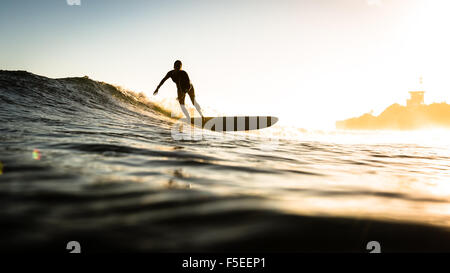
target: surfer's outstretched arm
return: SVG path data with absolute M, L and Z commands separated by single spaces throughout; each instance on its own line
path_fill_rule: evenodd
M 170 74 L 169 76 L 170 72 L 166 74 L 166 75 L 161 81 L 154 92 L 153 95 L 156 95 L 158 93 L 159 89 L 170 76 Z

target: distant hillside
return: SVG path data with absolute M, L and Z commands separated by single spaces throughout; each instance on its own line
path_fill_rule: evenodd
M 385 109 L 379 116 L 374 116 L 371 114 L 365 114 L 359 117 L 336 122 L 337 129 L 366 130 L 411 130 L 436 127 L 445 127 L 450 128 L 450 105 L 445 103 L 436 103 L 428 105 L 405 106 L 394 104 Z

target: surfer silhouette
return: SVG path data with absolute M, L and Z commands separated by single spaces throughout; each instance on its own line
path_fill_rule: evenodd
M 190 116 L 185 106 L 185 97 L 187 92 L 193 104 L 203 119 L 203 116 L 200 106 L 195 99 L 195 93 L 194 88 L 190 80 L 188 75 L 185 71 L 181 70 L 182 64 L 180 60 L 176 60 L 174 64 L 174 70 L 169 71 L 166 75 L 162 80 L 154 92 L 153 95 L 157 94 L 160 88 L 169 77 L 175 83 L 177 87 L 177 95 L 178 95 L 177 99 L 184 114 L 190 120 Z

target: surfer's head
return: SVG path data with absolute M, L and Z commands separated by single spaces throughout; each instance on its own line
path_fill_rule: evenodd
M 174 69 L 177 70 L 181 70 L 182 64 L 180 60 L 176 60 L 174 64 Z

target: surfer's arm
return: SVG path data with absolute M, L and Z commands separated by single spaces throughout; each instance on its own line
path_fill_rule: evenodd
M 170 76 L 170 72 L 169 71 L 166 75 L 161 81 L 154 92 L 153 95 L 156 95 L 158 93 L 159 89 Z

